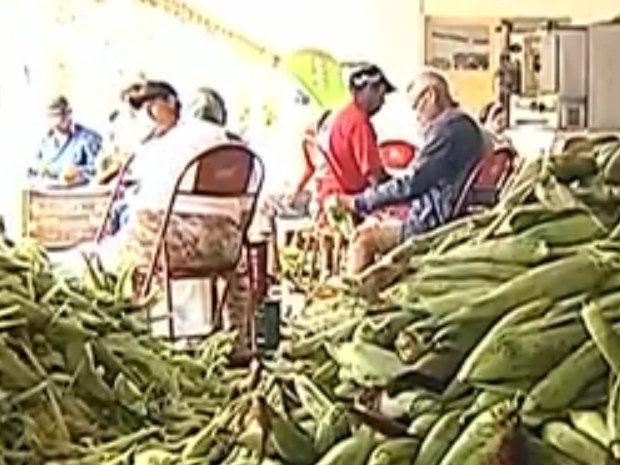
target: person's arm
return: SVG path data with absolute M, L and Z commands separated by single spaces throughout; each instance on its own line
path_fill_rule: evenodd
M 101 150 L 102 146 L 102 137 L 94 132 L 88 131 L 83 134 L 84 140 L 81 149 L 74 154 L 74 165 L 79 170 L 81 179 L 90 179 L 95 175 L 97 166 L 96 165 L 97 157 Z
M 419 161 L 410 173 L 400 176 L 373 188 L 368 189 L 354 199 L 355 211 L 361 214 L 366 214 L 378 208 L 406 202 L 420 195 L 436 184 L 438 180 L 445 177 L 446 171 L 451 169 L 452 159 L 452 140 L 444 134 L 439 133 L 430 139 L 420 153 Z
M 386 181 L 389 177 L 383 166 L 380 156 L 376 136 L 369 124 L 360 124 L 356 125 L 353 129 L 350 140 L 353 156 L 357 161 L 363 176 L 366 178 L 371 186 L 375 186 Z

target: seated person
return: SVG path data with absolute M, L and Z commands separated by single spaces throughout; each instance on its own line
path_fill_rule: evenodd
M 317 162 L 317 158 L 323 156 L 318 153 L 317 140 L 318 134 L 323 125 L 332 113 L 330 110 L 325 110 L 321 115 L 318 121 L 314 122 L 306 128 L 303 135 L 301 147 L 301 152 L 303 167 L 303 172 L 301 177 L 297 183 L 291 196 L 291 204 L 298 204 L 303 198 L 308 196 L 308 187 L 315 173 Z
M 493 152 L 502 149 L 514 150 L 512 142 L 506 131 L 508 127 L 507 113 L 503 105 L 497 102 L 490 102 L 482 108 L 479 118 L 484 130 L 488 150 Z
M 179 177 L 189 162 L 202 153 L 221 144 L 230 143 L 225 130 L 211 123 L 192 119 L 182 123 L 179 118 L 181 107 L 175 90 L 165 82 L 150 81 L 128 99 L 139 119 L 145 123 L 139 136 L 143 142 L 130 165 L 131 175 L 136 184 L 135 190 L 127 198 L 127 220 L 114 235 L 106 239 L 95 248 L 105 268 L 117 268 L 130 264 L 146 265 L 154 249 L 154 244 L 167 206 Z M 240 199 L 210 198 L 177 200 L 169 225 L 166 239 L 171 267 L 203 267 L 234 263 L 241 246 L 241 234 L 240 225 L 243 207 Z M 245 273 L 241 269 L 227 277 L 229 285 L 223 323 L 227 329 L 239 329 L 238 340 L 240 349 L 246 348 L 248 332 L 245 314 L 250 301 L 250 286 Z M 175 312 L 180 305 L 187 314 L 204 314 L 202 283 L 176 283 L 187 286 L 185 299 L 178 299 L 176 287 L 174 291 Z M 193 183 L 193 173 L 188 173 L 181 184 Z
M 332 113 L 328 110 L 322 113 L 318 121 L 315 121 L 305 129 L 301 138 L 300 148 L 298 157 L 299 163 L 303 168 L 303 172 L 295 184 L 291 192 L 280 194 L 271 195 L 266 201 L 264 211 L 267 215 L 288 218 L 302 218 L 310 216 L 311 204 L 316 193 L 314 190 L 311 182 L 314 177 L 318 158 L 323 157 L 317 150 L 317 133 L 330 114 Z
M 83 184 L 89 181 L 95 173 L 95 167 L 97 156 L 101 148 L 102 140 L 101 136 L 95 132 L 77 123 L 73 122 L 71 108 L 67 99 L 63 96 L 59 96 L 52 101 L 48 107 L 48 117 L 50 121 L 50 128 L 43 141 L 34 161 L 29 168 L 29 176 L 34 177 L 45 178 L 62 184 L 71 185 Z
M 391 84 L 380 69 L 376 65 L 364 64 L 352 73 L 349 80 L 349 85 L 352 95 L 352 101 L 344 109 L 329 116 L 322 126 L 317 136 L 321 157 L 317 157 L 316 170 L 317 191 L 319 203 L 322 204 L 326 197 L 333 194 L 344 194 L 351 195 L 360 193 L 365 189 L 387 180 L 388 176 L 381 162 L 376 134 L 371 119 L 384 105 L 386 95 L 394 91 L 395 87 Z
M 408 217 L 405 221 L 393 219 L 363 224 L 358 228 L 349 250 L 347 266 L 349 274 L 355 274 L 370 264 L 377 254 L 384 253 L 395 246 L 408 236 L 420 234 L 433 229 L 451 220 L 455 213 L 455 207 L 467 178 L 481 157 L 484 149 L 484 141 L 478 124 L 469 116 L 459 109 L 450 92 L 448 82 L 439 72 L 428 70 L 421 73 L 409 86 L 408 95 L 412 108 L 425 132 L 423 145 L 418 156 L 409 168 L 410 172 L 368 189 L 356 196 L 340 196 L 340 203 L 363 217 L 380 208 L 409 201 Z
M 141 88 L 141 84 L 135 84 L 122 91 L 120 97 L 120 107 L 111 112 L 108 118 L 109 127 L 107 132 L 107 136 L 102 148 L 98 161 L 96 169 L 96 179 L 99 184 L 107 184 L 118 174 L 121 168 L 133 155 L 136 149 L 136 145 L 141 143 L 140 137 L 134 134 L 137 129 L 139 132 L 139 122 L 136 118 L 135 112 L 128 103 L 129 98 L 134 92 L 139 92 Z

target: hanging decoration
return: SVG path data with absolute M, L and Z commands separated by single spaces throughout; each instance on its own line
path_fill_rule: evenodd
M 136 0 L 137 2 L 151 6 L 162 10 L 185 23 L 193 23 L 205 29 L 210 33 L 224 38 L 228 41 L 243 54 L 263 61 L 274 67 L 278 65 L 280 60 L 279 55 L 263 46 L 258 44 L 244 36 L 233 31 L 207 15 L 203 12 L 181 0 Z

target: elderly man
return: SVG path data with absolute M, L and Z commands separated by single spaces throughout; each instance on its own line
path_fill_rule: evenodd
M 484 152 L 484 138 L 478 125 L 471 117 L 459 109 L 452 96 L 446 79 L 437 71 L 428 70 L 421 73 L 408 87 L 408 96 L 412 107 L 424 132 L 424 144 L 418 157 L 409 168 L 407 174 L 366 190 L 357 196 L 341 197 L 339 201 L 362 217 L 382 207 L 409 203 L 407 221 L 387 220 L 380 223 L 366 223 L 359 228 L 351 246 L 348 264 L 349 273 L 357 273 L 367 266 L 377 254 L 385 252 L 401 242 L 405 237 L 426 232 L 447 222 L 454 217 L 456 203 L 466 180 Z
M 41 177 L 54 180 L 67 185 L 81 184 L 89 180 L 95 173 L 95 165 L 102 143 L 102 137 L 95 132 L 73 121 L 71 107 L 66 97 L 60 96 L 52 101 L 48 107 L 48 117 L 50 121 L 50 128 L 43 141 L 34 161 L 29 168 L 29 175 L 33 177 Z

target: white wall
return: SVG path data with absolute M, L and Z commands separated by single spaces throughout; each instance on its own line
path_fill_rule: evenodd
M 294 0 L 189 0 L 194 4 L 229 27 L 282 54 L 306 47 L 312 47 L 326 50 L 341 60 L 371 59 L 388 68 L 399 84 L 407 81 L 420 59 L 420 19 L 417 0 L 314 0 L 310 1 Z

